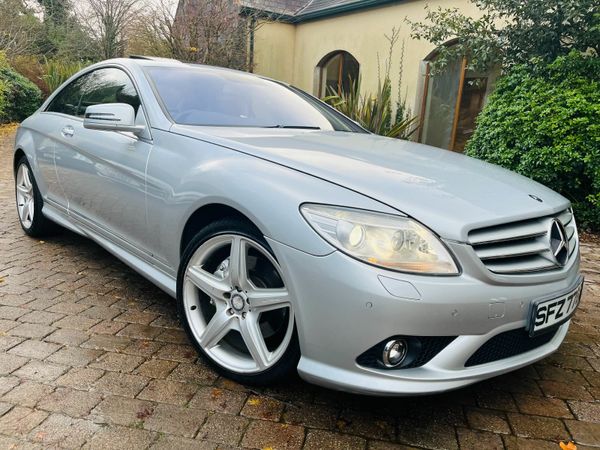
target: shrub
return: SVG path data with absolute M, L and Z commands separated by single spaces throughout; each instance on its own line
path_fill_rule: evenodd
M 560 57 L 548 65 L 539 63 L 527 66 L 516 66 L 498 82 L 496 89 L 477 121 L 477 128 L 466 149 L 466 154 L 506 167 L 536 180 L 559 192 L 571 200 L 580 224 L 594 230 L 600 230 L 600 58 L 587 56 L 574 52 L 568 55 Z
M 29 80 L 14 70 L 7 62 L 4 56 L 0 54 L 0 123 L 4 123 L 23 120 L 34 112 L 39 106 L 41 102 L 41 91 Z
M 11 67 L 31 81 L 41 90 L 44 98 L 48 96 L 49 92 L 45 82 L 43 79 L 44 71 L 44 67 L 40 61 L 39 57 L 34 55 L 18 55 L 10 58 L 10 63 Z
M 7 94 L 9 89 L 8 84 L 4 81 L 0 79 L 0 123 L 2 123 L 2 118 L 4 117 L 7 104 Z

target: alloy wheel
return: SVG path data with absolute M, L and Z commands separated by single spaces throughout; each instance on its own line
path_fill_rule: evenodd
M 18 214 L 21 223 L 24 228 L 28 229 L 32 226 L 34 215 L 34 190 L 29 167 L 23 163 L 19 165 L 16 176 L 16 193 Z
M 219 365 L 236 373 L 250 374 L 263 372 L 275 365 L 285 352 L 291 340 L 294 327 L 294 316 L 290 295 L 283 281 L 280 266 L 267 249 L 251 238 L 236 234 L 224 234 L 210 238 L 199 246 L 189 261 L 183 281 L 183 305 L 187 320 L 194 337 L 205 353 Z

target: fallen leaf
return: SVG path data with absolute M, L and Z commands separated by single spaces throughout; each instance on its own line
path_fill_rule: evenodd
M 143 408 L 143 409 L 137 412 L 136 416 L 137 418 L 142 420 L 152 415 L 154 411 L 153 408 Z
M 36 440 L 44 440 L 47 436 L 47 432 L 41 431 L 37 433 L 36 434 Z
M 211 397 L 214 401 L 222 395 L 222 391 L 214 387 L 211 393 Z
M 565 444 L 565 443 L 561 441 L 559 444 L 560 448 L 563 450 L 577 450 L 577 447 L 574 443 L 570 441 L 569 442 Z
M 15 132 L 18 127 L 18 123 L 12 123 L 8 124 L 0 125 L 0 135 L 9 134 Z
M 255 406 L 260 405 L 261 402 L 259 398 L 253 397 L 248 400 L 248 404 L 252 406 Z
M 338 429 L 338 430 L 343 431 L 350 425 L 351 425 L 351 421 L 349 421 L 343 418 L 341 418 L 336 421 L 336 425 Z

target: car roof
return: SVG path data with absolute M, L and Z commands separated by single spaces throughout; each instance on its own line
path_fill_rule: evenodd
M 231 72 L 251 77 L 256 77 L 268 80 L 276 81 L 282 83 L 281 81 L 271 79 L 271 78 L 244 71 L 233 69 L 196 63 L 190 63 L 168 58 L 139 55 L 132 55 L 125 58 L 116 58 L 102 61 L 96 64 L 96 66 L 100 66 L 113 63 L 117 63 L 129 67 L 133 66 L 150 67 L 196 68 L 200 68 L 218 73 Z
M 126 60 L 131 63 L 144 66 L 152 65 L 153 66 L 157 65 L 166 66 L 175 66 L 188 65 L 187 63 L 174 59 L 170 58 L 160 57 L 147 56 L 143 55 L 130 55 L 129 57 L 123 58 L 119 58 L 119 60 Z

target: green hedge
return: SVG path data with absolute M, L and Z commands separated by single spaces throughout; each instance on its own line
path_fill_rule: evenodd
M 7 99 L 9 88 L 8 83 L 2 80 L 0 80 L 0 123 L 2 123 L 2 118 L 4 117 L 6 108 L 7 108 Z
M 548 65 L 518 66 L 500 80 L 488 103 L 478 118 L 476 130 L 466 149 L 466 154 L 500 165 L 534 179 L 559 192 L 572 201 L 580 226 L 600 231 L 600 58 L 586 56 L 574 52 Z
M 29 80 L 10 67 L 4 58 L 0 54 L 0 123 L 19 122 L 23 120 L 34 112 L 41 105 L 42 95 L 40 89 Z

